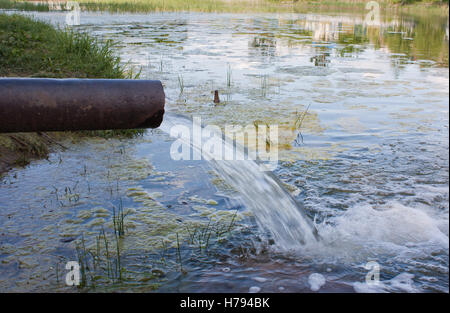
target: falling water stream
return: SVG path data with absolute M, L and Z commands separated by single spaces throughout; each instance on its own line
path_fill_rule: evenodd
M 314 243 L 318 238 L 317 231 L 309 219 L 289 193 L 285 191 L 276 177 L 266 172 L 263 166 L 250 158 L 246 149 L 238 148 L 239 144 L 234 144 L 227 140 L 220 134 L 212 135 L 202 129 L 202 140 L 191 140 L 184 137 L 180 137 L 185 143 L 201 153 L 203 159 L 209 160 L 212 165 L 226 182 L 239 192 L 245 206 L 251 210 L 260 228 L 269 232 L 278 247 L 284 250 L 295 250 L 299 244 Z M 166 113 L 163 123 L 160 128 L 169 135 L 173 127 L 182 126 L 194 133 L 192 120 L 181 115 Z M 223 147 L 224 154 L 236 152 L 235 160 L 215 160 L 212 152 L 202 148 L 201 143 L 209 140 L 213 140 L 212 146 Z

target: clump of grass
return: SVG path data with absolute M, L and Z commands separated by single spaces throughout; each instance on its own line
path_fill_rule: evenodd
M 88 284 L 88 278 L 87 274 L 91 272 L 89 264 L 88 253 L 87 249 L 86 251 L 84 236 L 82 236 L 81 241 L 76 247 L 78 263 L 79 264 L 80 276 L 80 282 L 78 286 L 80 288 L 86 287 Z M 92 279 L 90 280 L 93 281 Z M 92 278 L 92 274 L 91 277 Z
M 19 15 L 12 15 L 0 14 L 0 76 L 17 76 L 63 78 L 67 77 L 74 78 L 107 78 L 111 79 L 138 78 L 141 72 L 134 73 L 133 69 L 127 71 L 126 66 L 122 66 L 119 57 L 115 56 L 113 49 L 115 45 L 111 40 L 101 42 L 85 33 L 80 33 L 70 30 L 59 30 L 47 23 L 35 20 Z M 91 136 L 107 138 L 118 137 L 130 138 L 142 135 L 146 130 L 140 129 L 125 130 L 81 131 L 76 133 L 82 136 Z
M 84 235 L 76 244 L 76 251 L 77 259 L 80 269 L 80 283 L 77 288 L 88 288 L 95 289 L 97 280 L 98 281 L 118 283 L 123 281 L 125 269 L 122 265 L 121 260 L 121 250 L 118 236 L 114 234 L 115 251 L 111 251 L 111 244 L 103 227 L 96 237 L 95 248 L 87 248 L 85 242 Z
M 46 144 L 47 140 L 42 134 L 35 134 L 19 133 L 21 134 L 16 134 L 0 135 L 0 146 L 2 146 L 21 153 L 28 156 L 43 157 L 47 155 L 49 151 Z
M 75 185 L 72 187 L 68 187 L 70 186 L 65 187 L 65 200 L 66 198 L 69 202 L 70 203 L 77 203 L 80 199 L 80 194 L 75 192 L 78 184 L 78 180 Z
M 0 14 L 0 76 L 21 76 L 61 78 L 65 77 L 80 78 L 124 78 L 126 75 L 124 67 L 120 65 L 120 59 L 113 52 L 114 43 L 110 41 L 101 42 L 84 33 L 80 33 L 70 30 L 59 30 L 47 23 L 35 20 L 16 14 L 12 15 Z
M 207 252 L 212 242 L 219 242 L 226 236 L 231 234 L 235 227 L 236 223 L 237 211 L 235 211 L 229 222 L 224 220 L 214 221 L 211 219 L 209 219 L 208 223 L 202 224 L 197 225 L 191 229 L 187 224 L 186 228 L 188 235 L 188 243 L 192 246 L 198 248 L 199 253 Z
M 99 261 L 101 260 L 101 256 L 100 243 L 102 239 L 104 243 L 106 260 L 105 259 L 106 265 L 106 269 L 108 277 L 113 277 L 113 269 L 109 251 L 109 244 L 104 230 L 102 227 L 102 230 L 98 236 L 97 243 L 96 248 L 97 246 L 98 253 L 97 251 L 97 256 Z
M 182 260 L 181 253 L 179 238 L 178 233 L 176 233 L 177 245 L 177 259 L 179 263 L 180 267 L 180 271 L 183 272 Z
M 126 216 L 126 215 L 123 210 L 123 206 L 122 199 L 120 199 L 119 206 L 117 210 L 117 215 L 116 212 L 116 208 L 117 207 L 113 206 L 113 220 L 114 232 L 119 236 L 117 237 L 121 237 L 125 235 L 125 225 L 124 220 Z

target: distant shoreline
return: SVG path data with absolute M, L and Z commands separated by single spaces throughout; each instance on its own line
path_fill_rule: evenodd
M 136 0 L 132 1 L 124 0 L 76 0 L 82 11 L 101 11 L 138 13 L 139 12 L 179 12 L 183 11 L 202 12 L 227 12 L 231 13 L 248 12 L 290 12 L 313 11 L 338 11 L 355 9 L 363 11 L 368 0 L 278 0 Z M 448 15 L 448 6 L 449 0 L 378 0 L 381 10 L 388 11 L 411 13 L 417 14 L 424 10 L 441 15 L 445 14 Z M 14 9 L 26 11 L 48 11 L 56 8 L 54 7 L 65 8 L 59 4 L 67 3 L 67 0 L 56 0 L 52 1 L 42 0 L 0 0 L 0 9 Z

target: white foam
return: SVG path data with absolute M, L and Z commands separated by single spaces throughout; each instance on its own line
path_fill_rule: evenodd
M 415 208 L 405 206 L 396 202 L 392 202 L 380 207 L 375 207 L 368 205 L 356 206 L 351 208 L 343 214 L 334 218 L 326 224 L 318 225 L 319 233 L 325 242 L 338 244 L 352 243 L 359 245 L 367 246 L 374 243 L 383 244 L 387 247 L 394 245 L 407 246 L 412 243 L 432 242 L 448 248 L 449 240 L 447 235 L 440 230 L 439 223 L 423 211 Z
M 318 273 L 314 273 L 310 275 L 308 279 L 308 282 L 312 291 L 318 291 L 326 282 L 326 280 L 324 276 Z
M 249 288 L 249 293 L 258 293 L 261 289 L 262 288 L 255 286 L 253 286 Z
M 363 293 L 378 293 L 397 292 L 401 292 L 416 293 L 421 291 L 414 286 L 414 280 L 413 282 L 414 275 L 409 273 L 402 273 L 389 280 L 376 282 L 377 283 L 368 283 L 354 282 L 353 286 L 356 292 Z
M 258 282 L 263 283 L 267 281 L 267 278 L 259 277 L 253 277 L 253 281 L 254 280 Z

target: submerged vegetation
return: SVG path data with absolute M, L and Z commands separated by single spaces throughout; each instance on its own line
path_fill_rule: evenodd
M 138 231 L 132 217 L 126 217 L 138 213 L 133 209 L 123 209 L 121 200 L 116 216 L 116 208 L 113 207 L 112 223 L 105 223 L 107 228 L 101 225 L 95 236 L 92 231 L 87 236 L 82 232 L 78 239 L 74 241 L 76 256 L 80 269 L 80 283 L 77 287 L 81 290 L 92 290 L 119 289 L 125 286 L 142 288 L 147 291 L 157 289 L 169 272 L 178 272 L 185 276 L 196 262 L 208 262 L 208 258 L 217 254 L 224 244 L 229 242 L 230 238 L 237 235 L 238 230 L 242 230 L 242 226 L 237 222 L 241 218 L 236 211 L 220 217 L 211 217 L 207 219 L 186 219 L 175 228 L 163 222 L 158 222 L 152 218 L 147 220 L 157 229 L 151 231 L 154 237 L 161 238 L 161 242 L 153 240 L 153 245 L 149 244 L 134 251 L 136 247 L 129 244 L 142 239 L 142 234 Z M 128 259 L 133 257 L 136 253 L 145 255 L 146 264 L 137 270 L 134 264 L 129 264 Z M 61 260 L 55 265 L 57 285 L 61 285 L 58 270 L 68 260 Z M 124 232 L 128 227 L 132 228 L 130 232 Z M 157 206 L 156 201 L 151 204 Z
M 0 14 L 0 76 L 7 77 L 35 77 L 58 78 L 108 78 L 112 79 L 127 78 L 136 78 L 132 71 L 128 71 L 121 65 L 120 60 L 113 52 L 113 41 L 100 42 L 88 35 L 70 30 L 64 30 L 56 29 L 50 24 L 19 15 Z M 49 146 L 55 143 L 56 138 L 69 135 L 61 133 L 49 135 L 40 133 L 32 133 L 28 134 L 0 134 L 0 174 L 11 166 L 17 165 L 21 166 L 27 165 L 32 158 L 42 158 L 47 156 L 49 152 Z M 70 132 L 71 136 L 81 137 L 88 136 L 99 136 L 107 138 L 120 136 L 131 137 L 143 134 L 143 130 L 112 130 L 108 131 L 94 131 Z

